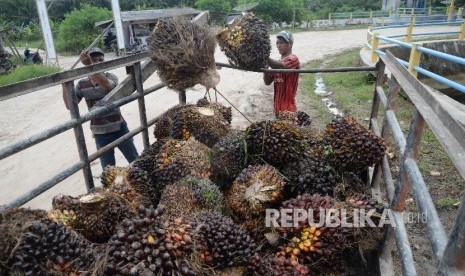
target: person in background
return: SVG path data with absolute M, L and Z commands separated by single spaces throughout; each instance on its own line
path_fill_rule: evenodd
M 283 111 L 287 111 L 296 112 L 296 107 L 295 98 L 298 86 L 299 74 L 293 73 L 264 73 L 264 82 L 267 86 L 274 82 L 274 112 L 276 116 Z M 277 34 L 277 38 L 276 45 L 281 56 L 281 60 L 276 60 L 269 58 L 268 63 L 269 67 L 273 69 L 300 69 L 300 62 L 298 58 L 292 51 L 294 40 L 292 33 L 286 31 L 282 31 Z
M 75 88 L 78 103 L 84 98 L 87 104 L 89 110 L 99 101 L 105 97 L 109 92 L 115 88 L 118 83 L 118 79 L 116 75 L 108 72 L 92 74 L 91 75 L 78 81 Z M 119 108 L 91 120 L 90 127 L 96 142 L 97 150 L 111 143 L 129 132 L 127 124 L 122 116 Z M 104 61 L 104 52 L 99 48 L 93 48 L 86 52 L 80 53 L 80 61 L 86 66 L 102 62 Z M 132 137 L 118 146 L 119 149 L 123 154 L 129 163 L 133 162 L 138 156 L 137 150 L 135 146 Z M 115 165 L 115 159 L 114 148 L 104 153 L 100 158 L 102 169 L 110 165 Z M 65 92 L 67 93 L 65 86 L 63 92 L 63 97 L 67 110 L 69 106 Z

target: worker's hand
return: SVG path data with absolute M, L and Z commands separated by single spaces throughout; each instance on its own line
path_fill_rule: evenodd
M 82 52 L 80 55 L 80 60 L 84 65 L 89 66 L 87 65 L 91 65 L 93 64 L 90 56 L 87 52 Z

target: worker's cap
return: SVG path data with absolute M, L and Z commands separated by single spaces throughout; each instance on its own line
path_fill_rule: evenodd
M 93 55 L 104 55 L 103 49 L 102 51 L 100 48 L 96 47 L 92 48 L 88 51 L 88 54 L 92 56 Z
M 277 38 L 281 38 L 285 40 L 288 43 L 293 43 L 294 41 L 294 39 L 292 33 L 291 33 L 287 31 L 281 31 L 281 32 L 277 34 Z

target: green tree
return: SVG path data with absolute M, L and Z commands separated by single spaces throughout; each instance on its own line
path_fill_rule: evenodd
M 60 50 L 76 51 L 85 48 L 93 42 L 94 40 L 101 32 L 95 25 L 95 22 L 107 20 L 112 18 L 112 13 L 109 9 L 95 7 L 85 3 L 80 10 L 74 10 L 68 14 L 65 15 L 65 18 L 60 25 L 57 38 L 58 40 L 57 47 Z
M 288 23 L 292 22 L 293 16 L 293 0 L 258 0 L 258 6 L 253 9 L 254 14 L 255 14 L 260 18 L 265 21 L 270 23 L 273 22 L 286 22 Z M 243 0 L 238 3 L 243 4 L 246 2 Z
M 226 0 L 198 0 L 196 3 L 196 7 L 202 10 L 207 10 L 211 12 L 222 13 L 226 13 L 230 11 L 231 9 L 231 4 Z
M 38 16 L 36 4 L 34 0 L 0 0 L 0 17 L 4 19 L 5 21 L 14 22 L 15 25 L 29 24 L 29 22 L 38 22 Z

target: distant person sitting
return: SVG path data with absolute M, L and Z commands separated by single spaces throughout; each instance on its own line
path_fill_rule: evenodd
M 104 40 L 104 45 L 106 49 L 111 49 L 111 45 L 112 41 L 116 39 L 116 36 L 112 33 L 111 29 L 110 31 L 108 31 L 106 38 Z
M 296 107 L 295 98 L 298 86 L 299 74 L 291 73 L 264 73 L 264 82 L 267 86 L 274 82 L 274 112 L 277 117 L 279 112 L 286 111 L 296 112 Z M 281 56 L 280 60 L 276 60 L 269 58 L 268 65 L 273 69 L 300 69 L 300 62 L 297 56 L 292 53 L 292 49 L 294 40 L 292 33 L 285 31 L 281 31 L 277 36 L 276 45 Z
M 90 127 L 94 137 L 97 149 L 100 149 L 116 140 L 129 132 L 127 124 L 122 116 L 119 107 L 112 111 L 91 120 Z M 116 75 L 112 73 L 104 72 L 106 73 L 96 73 L 80 80 L 76 86 L 76 94 L 78 102 L 84 98 L 90 110 L 95 104 L 106 96 L 109 92 L 115 88 L 118 83 L 118 79 Z M 86 52 L 80 53 L 80 61 L 86 66 L 102 62 L 104 61 L 104 52 L 98 48 L 93 48 Z M 130 138 L 118 146 L 118 147 L 129 163 L 133 162 L 138 156 L 138 154 L 132 138 Z M 109 165 L 115 165 L 115 159 L 114 148 L 101 155 L 100 159 L 103 170 Z M 66 108 L 69 108 L 66 95 L 66 89 L 63 89 L 63 96 Z

